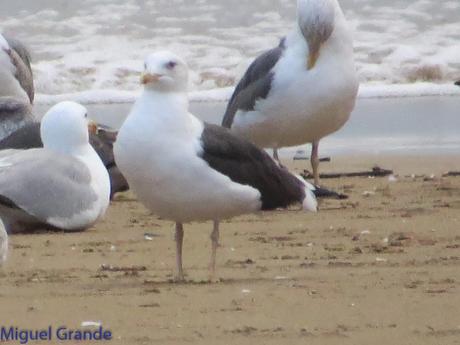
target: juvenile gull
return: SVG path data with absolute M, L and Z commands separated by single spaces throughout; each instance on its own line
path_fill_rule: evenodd
M 298 19 L 292 32 L 275 48 L 260 55 L 250 66 L 236 88 L 227 106 L 222 125 L 238 135 L 248 139 L 260 147 L 273 148 L 275 158 L 278 159 L 277 149 L 283 147 L 300 145 L 306 143 L 312 143 L 311 162 L 315 184 L 319 185 L 319 164 L 318 149 L 320 139 L 340 129 L 347 121 L 354 107 L 358 88 L 358 82 L 354 64 L 352 38 L 342 11 L 337 0 L 298 0 L 297 5 Z
M 44 148 L 25 150 L 8 150 L 0 151 L 0 215 L 9 233 L 34 230 L 41 228 L 55 228 L 67 231 L 78 231 L 89 227 L 103 216 L 109 204 L 110 186 L 108 173 L 99 157 L 89 143 L 85 108 L 77 103 L 69 102 L 62 102 L 50 109 L 42 120 L 40 130 Z
M 114 148 L 115 158 L 118 166 L 141 202 L 156 215 L 176 222 L 176 247 L 177 279 L 183 282 L 182 258 L 183 222 L 214 220 L 212 235 L 212 251 L 210 264 L 211 280 L 214 276 L 216 253 L 219 236 L 219 220 L 262 210 L 270 210 L 300 202 L 305 210 L 316 210 L 316 200 L 311 190 L 312 186 L 299 179 L 277 164 L 270 156 L 246 140 L 238 138 L 224 128 L 203 123 L 188 112 L 187 84 L 188 80 L 188 67 L 180 58 L 169 52 L 157 52 L 146 59 L 142 82 L 145 86 L 142 96 L 136 102 L 130 114 L 120 130 Z

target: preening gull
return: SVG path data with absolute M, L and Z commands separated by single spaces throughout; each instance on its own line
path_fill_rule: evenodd
M 40 228 L 55 228 L 67 231 L 78 231 L 89 227 L 103 216 L 109 204 L 110 186 L 108 173 L 100 158 L 89 143 L 85 108 L 77 103 L 69 102 L 62 102 L 51 108 L 43 118 L 40 129 L 44 148 L 25 150 L 8 150 L 0 151 L 0 215 L 9 233 L 32 230 Z
M 236 137 L 224 128 L 203 123 L 188 112 L 188 98 L 187 94 L 188 68 L 184 61 L 170 52 L 158 52 L 147 57 L 142 82 L 145 86 L 142 96 L 138 99 L 118 134 L 114 149 L 115 158 L 118 166 L 140 201 L 155 214 L 176 223 L 176 245 L 177 279 L 183 282 L 182 258 L 183 222 L 214 220 L 214 227 L 211 235 L 212 249 L 210 268 L 212 278 L 215 271 L 215 261 L 219 235 L 219 220 L 262 210 L 270 210 L 300 202 L 305 210 L 316 210 L 316 200 L 309 184 L 296 177 L 280 166 L 265 152 L 246 140 Z
M 0 34 L 0 140 L 4 138 L 19 128 L 34 120 L 31 106 L 34 96 L 34 91 L 32 71 L 30 65 L 30 56 L 26 48 L 18 41 L 6 38 Z
M 15 66 L 15 76 L 22 88 L 26 93 L 28 97 L 31 104 L 34 102 L 34 94 L 35 92 L 34 87 L 33 72 L 31 66 L 32 59 L 29 51 L 25 45 L 20 41 L 11 37 L 7 36 L 3 36 L 7 43 L 10 48 L 9 54 L 11 63 Z
M 339 4 L 336 0 L 297 0 L 298 19 L 294 29 L 277 47 L 259 56 L 250 66 L 236 88 L 228 104 L 222 124 L 236 134 L 250 140 L 260 147 L 273 148 L 275 158 L 278 158 L 277 150 L 282 147 L 301 145 L 305 143 L 312 143 L 311 162 L 316 186 L 319 184 L 319 165 L 318 148 L 320 139 L 340 129 L 347 121 L 354 107 L 359 85 L 354 64 L 352 37 Z
M 6 261 L 8 253 L 8 235 L 6 231 L 5 227 L 2 221 L 0 219 L 0 266 Z
M 111 199 L 117 193 L 127 191 L 129 187 L 126 180 L 121 173 L 115 163 L 113 152 L 113 144 L 116 138 L 116 132 L 104 130 L 97 128 L 95 132 L 90 132 L 89 141 L 101 159 L 108 171 L 110 179 L 111 191 Z M 38 148 L 43 146 L 40 136 L 40 123 L 36 122 L 32 122 L 25 125 L 11 134 L 7 137 L 0 141 L 0 150 L 9 149 L 23 149 Z

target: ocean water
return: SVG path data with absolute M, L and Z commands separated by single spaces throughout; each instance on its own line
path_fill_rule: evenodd
M 138 78 L 144 56 L 154 50 L 167 49 L 177 52 L 185 58 L 193 71 L 192 90 L 209 90 L 233 86 L 256 55 L 277 44 L 279 38 L 286 34 L 294 24 L 296 0 L 78 0 L 0 0 L 0 30 L 24 41 L 32 50 L 37 92 L 42 95 L 56 95 L 86 91 L 105 90 L 133 91 L 139 89 Z M 355 53 L 358 73 L 363 84 L 407 84 L 426 80 L 442 84 L 449 84 L 460 77 L 460 0 L 340 0 L 355 36 Z

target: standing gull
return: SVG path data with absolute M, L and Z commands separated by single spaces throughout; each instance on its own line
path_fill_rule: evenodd
M 142 203 L 155 214 L 176 223 L 176 256 L 178 280 L 183 282 L 182 258 L 183 222 L 214 220 L 214 227 L 211 235 L 212 249 L 210 265 L 211 280 L 214 276 L 216 253 L 218 245 L 220 220 L 261 210 L 270 210 L 300 202 L 305 210 L 316 210 L 316 200 L 311 190 L 312 186 L 307 184 L 279 166 L 271 157 L 246 140 L 237 138 L 224 128 L 203 123 L 188 112 L 188 67 L 180 58 L 169 52 L 161 52 L 150 55 L 146 60 L 142 82 L 145 86 L 143 94 L 136 102 L 130 114 L 120 130 L 114 148 L 115 159 L 119 168 Z
M 0 215 L 9 233 L 27 231 L 44 228 L 78 231 L 89 227 L 103 216 L 109 204 L 110 186 L 108 173 L 99 157 L 89 143 L 85 108 L 77 103 L 69 102 L 62 102 L 50 109 L 42 120 L 40 130 L 44 148 L 25 150 L 8 150 L 0 151 Z
M 298 19 L 294 29 L 277 47 L 261 55 L 252 63 L 234 91 L 225 113 L 222 125 L 232 130 L 236 134 L 248 139 L 260 147 L 273 148 L 275 158 L 278 159 L 277 149 L 283 147 L 300 145 L 306 143 L 312 143 L 311 161 L 315 184 L 319 185 L 319 164 L 318 149 L 320 139 L 340 129 L 347 121 L 354 107 L 358 89 L 358 83 L 354 63 L 352 38 L 342 11 L 337 0 L 297 0 Z
M 31 107 L 34 97 L 34 91 L 32 71 L 30 65 L 30 57 L 26 48 L 18 41 L 6 38 L 0 34 L 0 140 L 6 137 L 17 129 L 34 120 Z

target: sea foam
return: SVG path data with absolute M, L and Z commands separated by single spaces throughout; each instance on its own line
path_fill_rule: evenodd
M 143 58 L 152 51 L 166 49 L 179 53 L 187 60 L 193 72 L 191 78 L 191 90 L 210 90 L 234 86 L 254 58 L 263 51 L 272 47 L 293 27 L 295 19 L 295 0 L 240 0 L 236 6 L 225 0 L 113 0 L 109 1 L 83 0 L 77 2 L 50 0 L 24 0 L 19 2 L 5 1 L 0 4 L 1 30 L 24 41 L 32 49 L 34 73 L 39 100 L 51 99 L 47 95 L 63 95 L 68 94 L 91 101 L 98 99 L 113 102 L 129 99 L 138 88 L 138 77 L 143 65 Z M 457 26 L 460 15 L 460 1 L 456 0 L 340 0 L 354 34 L 356 65 L 360 80 L 364 85 L 373 84 L 385 85 L 427 82 L 439 84 L 449 84 L 460 78 L 460 31 Z M 381 91 L 385 95 L 396 92 L 399 96 L 406 85 L 397 88 L 375 87 L 371 94 Z M 437 87 L 424 85 L 409 91 L 416 94 L 432 93 Z M 210 92 L 214 97 L 221 98 L 227 90 Z M 441 86 L 436 90 L 442 93 L 448 88 Z M 197 99 L 202 99 L 204 94 L 196 94 Z

